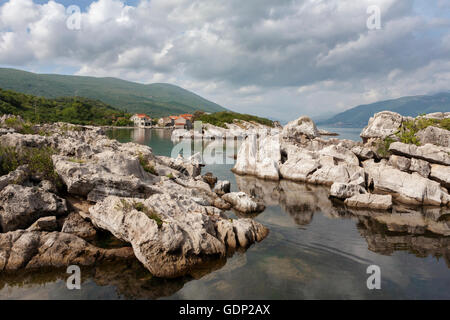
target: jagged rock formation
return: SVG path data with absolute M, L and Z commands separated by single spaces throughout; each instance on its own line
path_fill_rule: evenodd
M 22 134 L 10 130 L 0 133 L 0 146 L 14 149 L 19 155 L 30 150 L 49 148 L 53 154 L 46 164 L 62 185 L 57 186 L 44 176 L 36 175 L 36 168 L 22 166 L 0 178 L 0 270 L 14 270 L 23 268 L 60 267 L 70 264 L 90 265 L 105 261 L 136 258 L 155 276 L 170 278 L 195 273 L 196 267 L 215 260 L 225 260 L 228 254 L 239 248 L 244 249 L 267 236 L 268 229 L 248 218 L 229 220 L 222 210 L 235 206 L 238 210 L 243 203 L 231 204 L 221 197 L 230 191 L 230 182 L 219 181 L 212 175 L 200 176 L 202 166 L 197 155 L 187 158 L 180 157 L 173 159 L 154 155 L 150 147 L 132 143 L 123 144 L 107 138 L 101 128 L 57 123 L 38 127 L 39 131 L 46 134 Z M 101 249 L 92 244 L 100 231 L 110 233 L 132 246 L 119 249 Z
M 272 180 L 286 179 L 301 182 L 331 186 L 330 195 L 345 200 L 348 207 L 370 208 L 386 210 L 391 208 L 394 202 L 419 205 L 450 206 L 450 198 L 448 189 L 450 172 L 450 147 L 448 143 L 449 130 L 430 126 L 417 132 L 417 139 L 424 142 L 424 145 L 407 144 L 396 140 L 382 152 L 380 146 L 386 144 L 384 138 L 399 139 L 395 134 L 402 128 L 402 124 L 415 119 L 386 111 L 375 114 L 361 133 L 364 142 L 359 142 L 335 139 L 324 140 L 319 137 L 314 123 L 308 117 L 301 117 L 285 126 L 281 134 L 272 132 L 248 137 L 243 143 L 239 151 L 233 171 L 238 174 L 244 174 Z M 425 115 L 424 118 L 441 119 L 450 118 L 449 114 Z M 387 193 L 393 198 L 384 197 Z

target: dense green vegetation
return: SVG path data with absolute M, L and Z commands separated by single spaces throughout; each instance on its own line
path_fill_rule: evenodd
M 393 111 L 405 116 L 410 116 L 415 117 L 423 113 L 442 112 L 450 112 L 450 91 L 433 95 L 415 96 L 404 97 L 397 99 L 382 101 L 370 104 L 358 106 L 338 114 L 331 118 L 325 121 L 321 121 L 316 124 L 321 125 L 325 125 L 329 127 L 346 127 L 361 128 L 366 126 L 369 120 L 375 113 L 383 111 Z
M 54 169 L 51 157 L 55 152 L 55 150 L 49 147 L 37 148 L 24 148 L 20 150 L 20 152 L 13 147 L 0 146 L 0 175 L 4 175 L 17 169 L 21 165 L 28 165 L 28 169 L 31 176 L 39 178 L 41 180 L 48 180 L 52 182 L 60 189 L 63 185 L 60 178 Z
M 259 123 L 273 128 L 273 121 L 263 118 L 251 115 L 246 114 L 242 114 L 229 111 L 223 111 L 211 114 L 204 114 L 196 112 L 194 115 L 194 121 L 201 121 L 204 123 L 208 123 L 220 127 L 226 128 L 226 123 L 233 123 L 235 119 L 238 120 L 242 120 L 246 121 Z
M 48 123 L 61 121 L 76 124 L 111 125 L 115 125 L 122 126 L 131 124 L 129 120 L 130 115 L 123 112 L 103 103 L 104 102 L 77 97 L 66 97 L 53 99 L 49 99 L 26 94 L 18 93 L 13 91 L 0 89 L 0 114 L 10 114 L 19 115 L 25 120 L 32 123 Z M 6 124 L 11 127 L 15 126 L 14 119 L 10 119 L 11 124 Z
M 226 109 L 193 93 L 177 86 L 168 84 L 158 83 L 146 85 L 113 78 L 102 78 L 60 75 L 36 74 L 14 69 L 0 68 L 0 88 L 7 89 L 48 98 L 55 98 L 63 96 L 79 96 L 102 101 L 118 109 L 133 113 L 146 113 L 152 117 L 160 117 L 174 114 L 191 113 L 198 109 L 209 112 L 218 112 Z

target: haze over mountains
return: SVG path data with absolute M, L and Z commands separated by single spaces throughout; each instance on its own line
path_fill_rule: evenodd
M 225 108 L 178 86 L 164 83 L 142 84 L 114 78 L 102 78 L 79 76 L 48 74 L 37 74 L 16 69 L 0 68 L 0 88 L 7 89 L 48 98 L 54 98 L 72 96 L 79 96 L 99 100 L 112 106 L 132 113 L 141 112 L 146 113 L 153 117 L 166 116 L 172 114 L 191 113 L 198 109 L 208 112 L 215 112 L 227 110 Z
M 389 100 L 381 101 L 370 104 L 360 105 L 345 111 L 334 116 L 327 120 L 318 121 L 319 125 L 331 127 L 353 127 L 358 128 L 366 126 L 368 121 L 373 114 L 378 112 L 387 110 L 396 112 L 405 116 L 416 116 L 424 113 L 441 112 L 450 112 L 450 92 L 443 92 L 432 95 L 408 96 Z

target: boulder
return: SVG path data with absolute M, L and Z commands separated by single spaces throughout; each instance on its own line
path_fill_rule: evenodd
M 350 150 L 362 161 L 374 158 L 375 155 L 373 151 L 369 148 L 361 146 L 355 146 Z
M 83 239 L 89 240 L 95 238 L 97 233 L 95 229 L 91 223 L 82 218 L 80 214 L 76 212 L 72 212 L 65 218 L 64 223 L 62 227 L 61 232 L 72 234 L 77 236 Z
M 250 196 L 243 192 L 232 192 L 224 195 L 222 197 L 225 201 L 229 202 L 235 210 L 245 213 L 249 213 L 260 212 L 264 211 L 265 207 L 262 202 Z
M 320 159 L 321 167 L 315 171 L 307 178 L 307 182 L 315 184 L 326 185 L 331 186 L 334 182 L 349 183 L 356 180 L 362 177 L 364 179 L 364 169 L 359 166 L 345 163 L 333 164 L 334 160 L 333 158 L 328 158 L 324 157 Z
M 441 187 L 439 183 L 423 177 L 415 172 L 411 174 L 401 171 L 383 163 L 376 163 L 372 160 L 368 160 L 363 163 L 365 171 L 368 177 L 368 185 L 373 187 L 376 192 L 381 193 L 391 193 L 395 199 L 401 202 L 409 204 L 428 205 L 445 205 L 449 202 L 450 198 L 447 192 Z
M 309 117 L 305 116 L 301 116 L 301 117 L 288 123 L 288 124 L 283 127 L 282 135 L 284 139 L 299 141 L 304 137 L 311 139 L 315 138 L 320 136 L 319 132 L 315 124 Z
M 426 178 L 428 178 L 429 175 L 431 171 L 430 164 L 426 161 L 414 158 L 413 159 L 412 157 L 411 162 L 409 169 L 411 171 L 419 173 L 422 176 Z
M 413 144 L 407 144 L 399 142 L 395 142 L 390 145 L 389 150 L 390 151 L 395 154 L 413 158 L 421 159 L 429 162 L 434 163 L 445 165 L 450 165 L 450 148 L 441 147 L 430 144 L 426 144 L 422 146 L 417 146 Z
M 276 135 L 269 135 L 257 137 L 256 135 L 249 135 L 240 147 L 237 157 L 235 165 L 232 170 L 234 173 L 248 175 L 253 175 L 264 179 L 273 180 L 279 180 L 279 162 L 281 161 L 281 157 L 279 135 L 275 134 Z
M 66 185 L 69 193 L 86 197 L 88 200 L 96 202 L 110 195 L 130 196 L 144 198 L 156 192 L 152 184 L 157 180 L 156 177 L 144 171 L 139 162 L 137 157 L 130 158 L 128 155 L 119 152 L 115 154 L 108 152 L 106 153 L 97 154 L 91 159 L 80 162 L 75 162 L 70 158 L 62 156 L 54 155 L 52 159 L 55 169 Z
M 225 194 L 230 192 L 231 188 L 231 184 L 230 181 L 226 180 L 219 180 L 213 190 L 217 195 L 221 196 Z
M 367 208 L 379 210 L 387 210 L 392 208 L 392 195 L 384 195 L 365 193 L 361 194 L 356 194 L 351 197 L 346 199 L 344 203 L 349 207 L 358 208 Z
M 395 155 L 391 155 L 389 158 L 389 165 L 401 171 L 409 172 L 411 164 L 411 159 L 401 156 Z
M 368 124 L 362 131 L 360 135 L 364 142 L 371 138 L 383 139 L 397 132 L 399 129 L 403 121 L 403 117 L 399 114 L 394 112 L 388 111 L 384 111 L 375 114 L 374 116 L 370 118 Z
M 4 189 L 7 185 L 12 184 L 21 184 L 29 178 L 28 166 L 21 166 L 16 169 L 16 170 L 12 171 L 6 175 L 0 176 L 0 191 Z
M 436 164 L 432 164 L 431 166 L 430 177 L 432 179 L 439 182 L 440 184 L 450 190 L 450 167 Z
M 352 197 L 355 195 L 360 194 L 364 194 L 368 192 L 361 186 L 357 184 L 347 183 L 342 183 L 336 182 L 334 183 L 333 183 L 330 189 L 330 196 L 341 199 L 344 199 Z
M 120 261 L 134 258 L 131 248 L 107 249 L 96 248 L 82 239 L 70 234 L 58 232 L 45 232 L 19 230 L 0 234 L 0 271 L 12 271 L 20 269 L 57 268 L 66 267 L 70 265 L 86 266 L 93 265 L 98 262 L 109 261 Z
M 320 156 L 326 156 L 333 157 L 338 163 L 343 162 L 344 162 L 351 165 L 359 166 L 359 160 L 357 156 L 352 152 L 346 148 L 338 145 L 333 145 L 326 147 L 318 152 Z
M 235 220 L 230 224 L 223 222 L 228 220 L 209 214 L 207 208 L 198 204 L 189 197 L 175 193 L 154 194 L 145 200 L 110 196 L 89 209 L 92 222 L 97 227 L 109 231 L 118 238 L 131 243 L 135 255 L 154 276 L 170 278 L 182 276 L 191 272 L 194 267 L 206 263 L 209 259 L 225 258 L 228 247 L 234 246 L 245 247 L 256 241 L 260 241 L 269 233 L 266 228 L 249 218 L 243 227 L 241 219 Z M 233 232 L 237 235 L 233 238 L 227 238 Z
M 59 227 L 58 222 L 56 216 L 47 216 L 49 217 L 44 217 L 40 218 L 35 222 L 28 228 L 27 227 L 27 231 L 46 231 L 50 232 L 54 231 L 58 231 Z
M 448 130 L 432 126 L 428 126 L 428 127 L 416 133 L 416 136 L 419 140 L 421 144 L 431 144 L 440 146 L 445 147 L 450 147 L 450 131 Z
M 203 181 L 207 183 L 209 185 L 211 189 L 213 189 L 218 180 L 216 176 L 215 178 L 211 172 L 208 172 L 202 176 Z
M 0 201 L 1 205 L 0 216 L 0 224 L 3 232 L 12 231 L 18 229 L 26 229 L 38 219 L 45 216 L 58 216 L 66 213 L 67 209 L 66 200 L 59 197 L 52 193 L 43 190 L 37 187 L 25 187 L 18 185 L 9 185 L 0 192 Z

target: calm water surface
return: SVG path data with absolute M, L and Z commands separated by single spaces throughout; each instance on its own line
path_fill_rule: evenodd
M 326 188 L 312 186 L 285 181 L 269 182 L 250 177 L 239 177 L 229 172 L 233 164 L 220 165 L 207 165 L 202 172 L 212 172 L 221 179 L 227 179 L 232 182 L 233 190 L 243 190 L 263 199 L 267 206 L 266 210 L 253 218 L 270 228 L 270 234 L 265 240 L 251 247 L 245 252 L 237 252 L 226 261 L 219 261 L 198 271 L 194 277 L 172 280 L 153 279 L 137 261 L 124 264 L 99 266 L 83 271 L 82 291 L 68 291 L 65 286 L 66 273 L 62 270 L 0 277 L 0 298 L 73 299 L 146 299 L 150 298 L 179 299 L 416 299 L 450 299 L 450 237 L 441 237 L 429 234 L 412 234 L 391 232 L 366 216 L 357 216 L 328 200 Z M 170 131 L 143 129 L 121 129 L 110 132 L 110 136 L 122 142 L 133 141 L 151 146 L 155 154 L 170 155 L 174 145 L 170 140 Z M 367 277 L 366 268 L 373 263 L 381 268 L 381 290 L 368 290 L 366 284 Z M 340 138 L 358 139 L 360 129 L 325 129 L 341 133 Z M 230 217 L 238 214 L 230 212 Z

